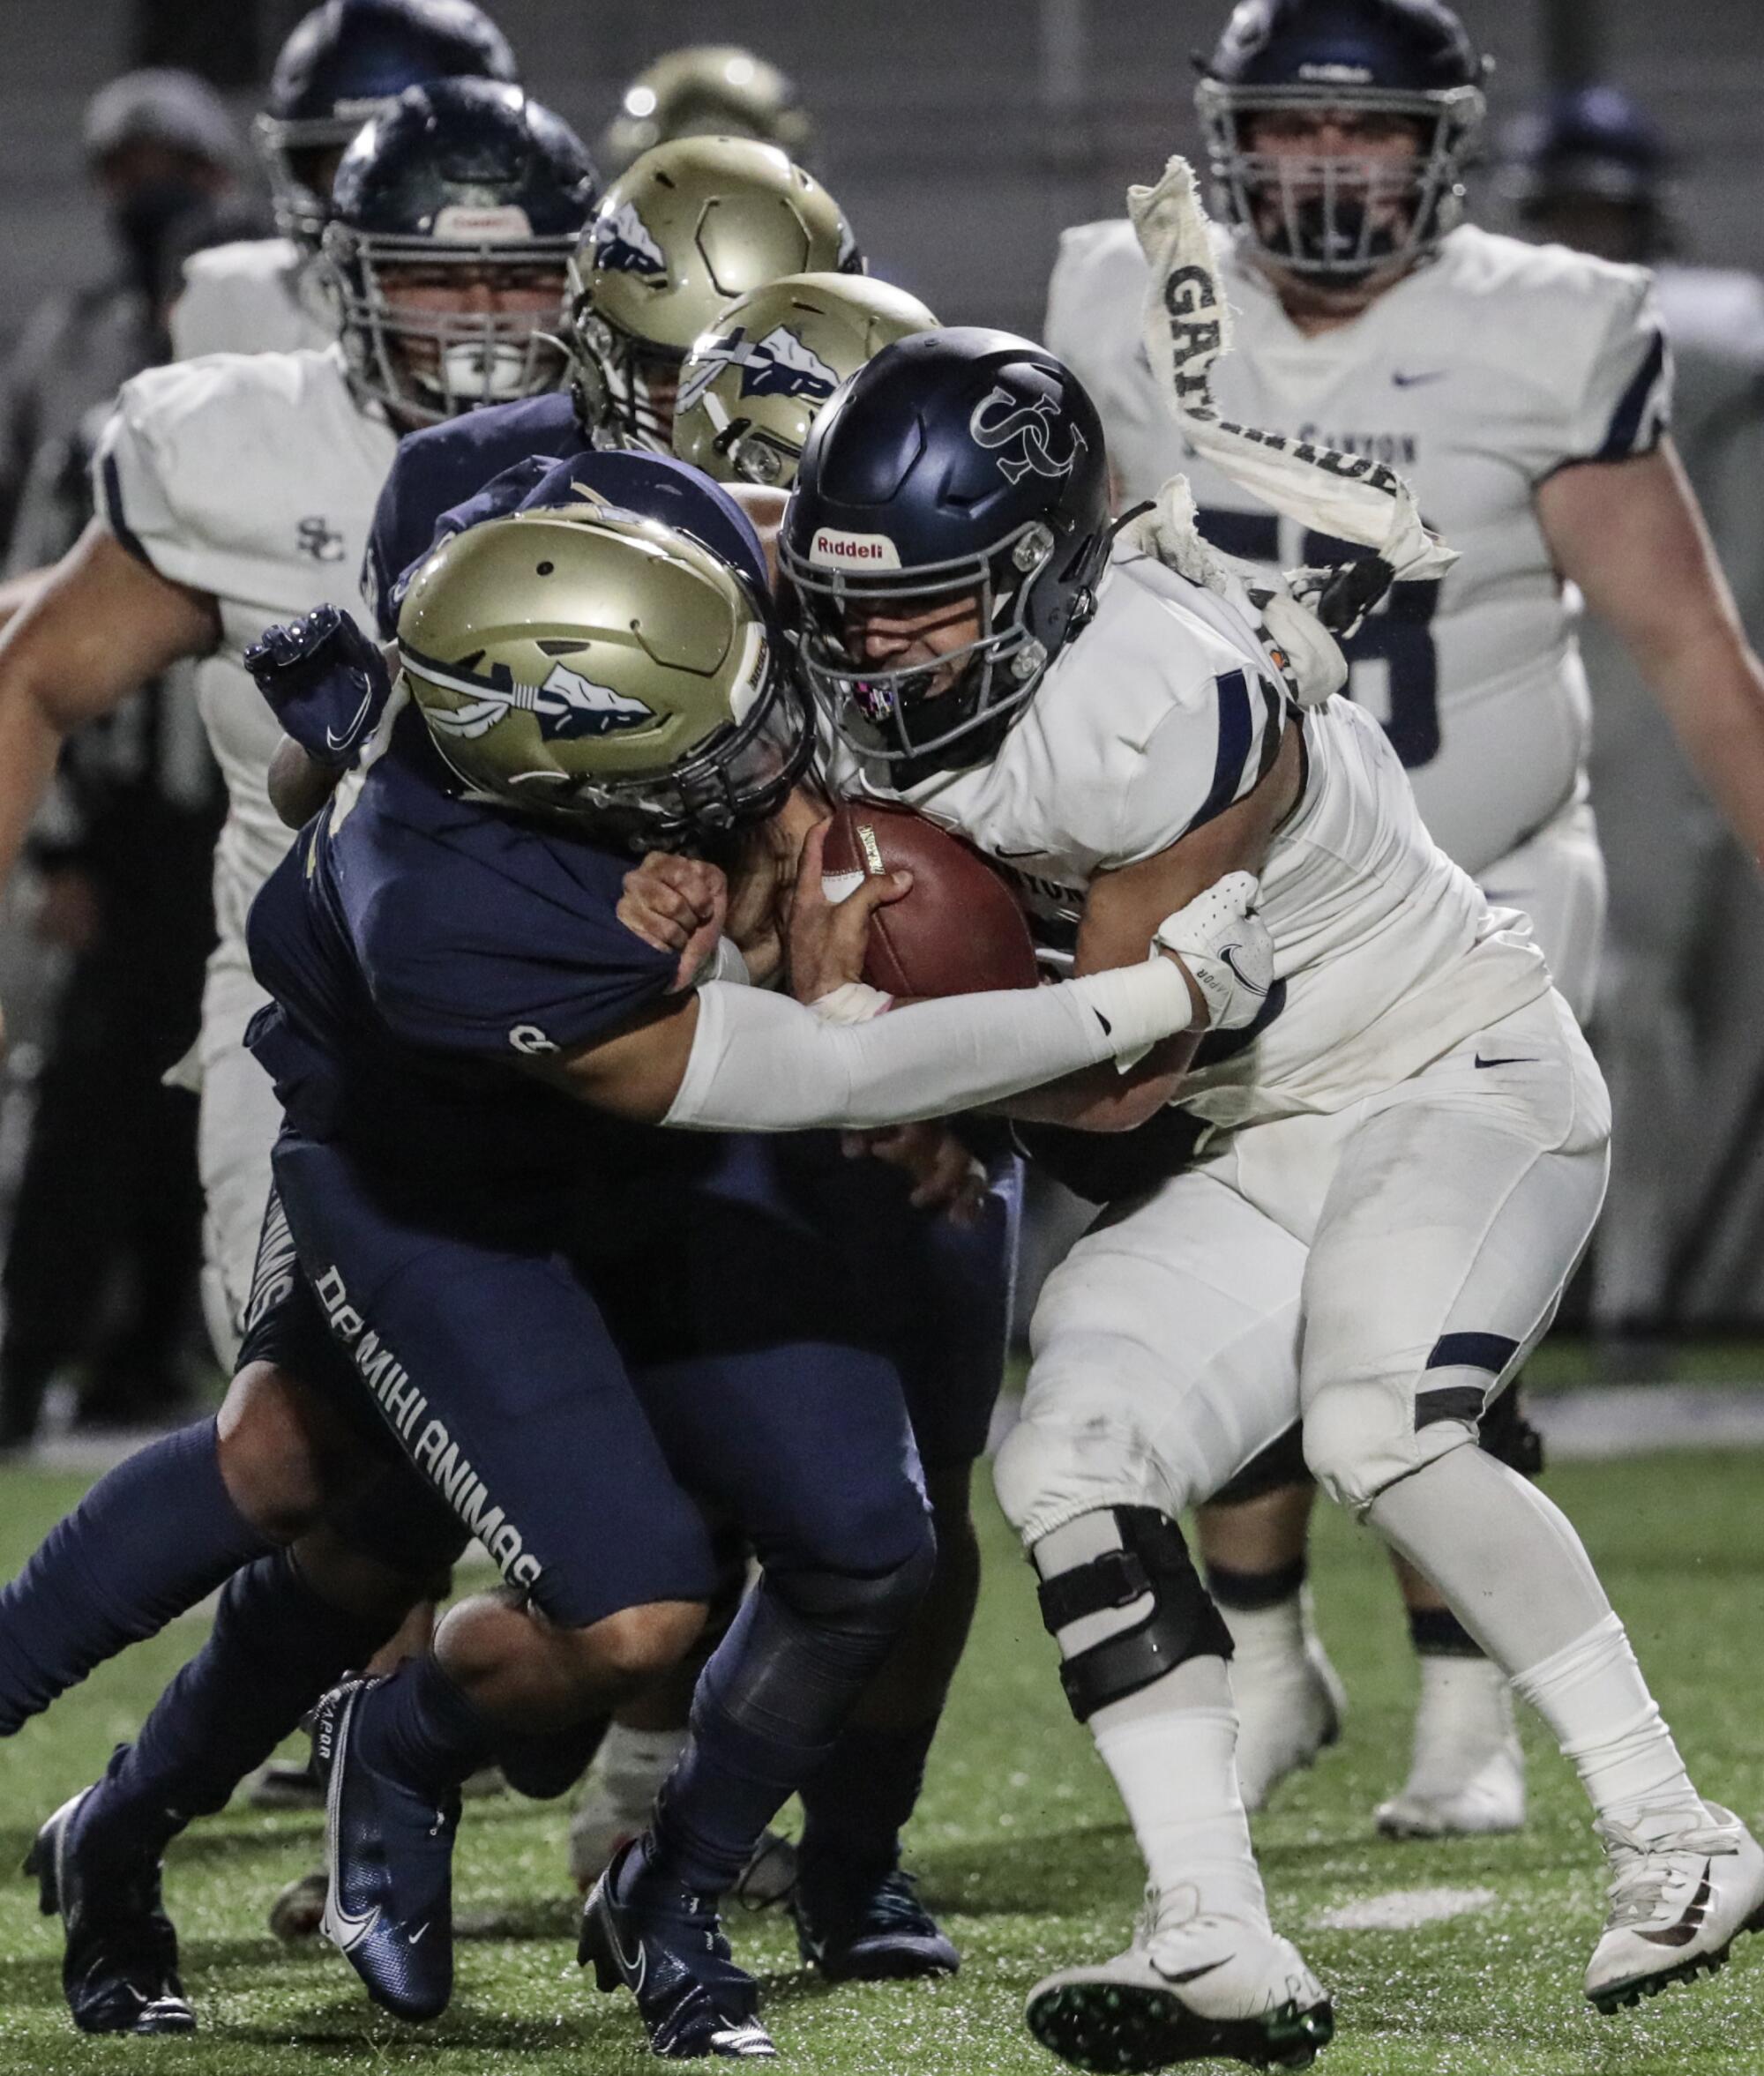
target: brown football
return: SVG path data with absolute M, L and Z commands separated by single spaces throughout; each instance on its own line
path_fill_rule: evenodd
M 920 998 L 1035 986 L 1039 981 L 1034 947 L 1022 909 L 1003 873 L 973 848 L 906 806 L 848 802 L 837 809 L 827 833 L 823 859 L 824 882 L 831 897 L 852 891 L 861 878 L 909 869 L 915 883 L 906 897 L 877 911 L 871 922 L 864 977 L 870 984 L 897 997 Z

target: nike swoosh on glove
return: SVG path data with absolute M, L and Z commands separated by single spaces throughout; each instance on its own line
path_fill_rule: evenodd
M 380 650 L 346 612 L 329 603 L 289 624 L 271 625 L 244 653 L 243 662 L 284 729 L 316 762 L 334 769 L 347 769 L 377 724 L 391 691 L 391 678 Z
M 1154 944 L 1177 955 L 1207 1003 L 1211 1030 L 1243 1029 L 1259 1014 L 1274 980 L 1273 939 L 1253 907 L 1260 889 L 1258 878 L 1245 870 L 1226 875 L 1162 922 Z

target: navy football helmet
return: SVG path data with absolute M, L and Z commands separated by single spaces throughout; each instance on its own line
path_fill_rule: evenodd
M 330 183 L 325 162 L 348 145 L 367 120 L 388 108 L 407 87 L 440 78 L 471 76 L 512 83 L 518 77 L 515 57 L 503 32 L 470 0 L 325 0 L 298 23 L 281 49 L 271 80 L 266 109 L 256 118 L 252 135 L 269 176 L 278 228 L 310 250 L 317 247 L 330 216 Z
M 1203 74 L 1195 98 L 1215 177 L 1215 207 L 1265 259 L 1282 270 L 1347 285 L 1411 264 L 1431 250 L 1459 219 L 1463 198 L 1462 172 L 1484 116 L 1484 82 L 1490 68 L 1454 13 L 1439 0 L 1240 0 L 1210 60 L 1197 60 Z M 1381 155 L 1297 155 L 1257 148 L 1257 119 L 1334 110 L 1412 123 L 1419 146 L 1412 159 L 1396 161 Z
M 1056 655 L 1088 620 L 1110 544 L 1108 474 L 1102 425 L 1093 401 L 1071 371 L 1046 350 L 1009 333 L 975 327 L 923 332 L 886 347 L 848 380 L 821 412 L 809 435 L 779 539 L 781 564 L 799 607 L 798 654 L 805 678 L 843 737 L 861 754 L 889 762 L 900 784 L 990 758 Z M 978 632 L 932 668 L 871 666 L 859 650 L 856 625 L 867 611 L 917 613 L 975 599 Z
M 598 183 L 585 149 L 567 124 L 512 86 L 462 78 L 411 88 L 355 138 L 339 168 L 324 249 L 339 284 L 344 347 L 357 389 L 381 400 L 405 424 L 432 422 L 479 406 L 512 400 L 560 387 L 568 370 L 564 330 L 566 265 L 594 205 Z M 499 290 L 526 290 L 523 310 L 472 308 L 473 291 L 487 280 Z M 449 274 L 459 283 L 450 305 L 435 308 L 434 290 L 449 288 Z M 413 287 L 424 292 L 423 308 L 408 300 Z

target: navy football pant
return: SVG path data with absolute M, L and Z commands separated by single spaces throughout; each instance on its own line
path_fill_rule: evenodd
M 594 1298 L 580 1278 L 552 1257 L 506 1251 L 415 1224 L 389 1207 L 336 1147 L 285 1135 L 275 1155 L 278 1184 L 310 1291 L 329 1329 L 333 1363 L 344 1356 L 406 1455 L 490 1550 L 506 1578 L 557 1624 L 582 1628 L 630 1606 L 708 1598 L 716 1577 L 709 1535 L 691 1491 L 737 1520 L 774 1571 L 886 1573 L 911 1559 L 928 1535 L 919 1466 L 896 1370 L 880 1354 L 806 1339 L 628 1370 Z M 641 1265 L 645 1279 L 666 1293 L 682 1267 L 663 1250 Z M 787 1255 L 777 1265 L 784 1277 L 800 1273 Z

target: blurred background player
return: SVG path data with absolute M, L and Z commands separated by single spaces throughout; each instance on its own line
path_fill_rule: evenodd
M 172 321 L 176 358 L 222 351 L 250 353 L 326 347 L 335 336 L 337 317 L 327 298 L 325 271 L 316 262 L 330 218 L 332 186 L 345 150 L 369 118 L 385 113 L 407 87 L 445 78 L 475 77 L 512 83 L 519 79 L 514 56 L 504 34 L 471 0 L 325 0 L 299 22 L 282 49 L 251 135 L 269 182 L 277 235 L 223 245 L 191 259 Z
M 106 724 L 70 741 L 29 845 L 32 930 L 65 960 L 34 1031 L 29 1002 L 20 1035 L 36 1037 L 45 1066 L 30 1085 L 31 1123 L 4 1268 L 4 1333 L 0 1343 L 0 1447 L 34 1438 L 49 1383 L 69 1365 L 82 1366 L 76 1423 L 130 1425 L 162 1420 L 186 1402 L 198 1366 L 193 1297 L 202 1239 L 194 1106 L 186 1089 L 165 1087 L 161 1073 L 190 1046 L 198 1016 L 202 965 L 213 937 L 206 880 L 220 803 L 219 781 L 183 669 L 139 685 Z M 5 575 L 20 580 L 59 559 L 92 518 L 91 456 L 120 384 L 167 355 L 166 312 L 189 250 L 239 234 L 250 214 L 238 182 L 239 143 L 219 96 L 191 73 L 157 69 L 127 74 L 101 89 L 87 107 L 82 139 L 90 175 L 104 199 L 118 263 L 110 276 L 46 303 L 33 317 L 8 368 L 0 492 L 6 512 Z
M 815 136 L 812 119 L 801 103 L 794 83 L 774 65 L 741 47 L 699 44 L 669 51 L 646 66 L 623 91 L 618 114 L 604 131 L 597 148 L 597 161 L 609 178 L 624 173 L 637 158 L 657 145 L 695 135 L 742 138 L 776 145 L 798 164 L 811 161 Z
M 201 1041 L 203 1172 L 208 1206 L 210 1326 L 220 1348 L 234 1343 L 252 1275 L 276 1114 L 267 1079 L 243 1048 L 244 1026 L 262 998 L 249 974 L 241 933 L 250 900 L 289 840 L 265 793 L 268 760 L 280 736 L 239 657 L 270 619 L 317 607 L 358 571 L 377 494 L 402 432 L 447 414 L 562 381 L 564 357 L 550 341 L 561 321 L 564 263 L 593 203 L 594 175 L 573 133 L 511 86 L 465 79 L 411 91 L 362 135 L 340 175 L 332 250 L 342 285 L 343 341 L 326 351 L 215 359 L 160 370 L 128 386 L 100 449 L 100 514 L 0 646 L 0 724 L 6 740 L 0 858 L 9 868 L 62 735 L 111 709 L 136 683 L 186 658 L 197 658 L 202 713 L 228 787 L 230 808 L 214 863 L 218 949 L 210 963 Z M 476 155 L 459 200 L 449 190 L 452 154 L 467 146 Z
M 1614 1101 L 1612 1187 L 1593 1255 L 1593 1320 L 1606 1337 L 1635 1341 L 1627 1367 L 1658 1361 L 1644 1344 L 1700 1311 L 1718 1311 L 1732 1296 L 1736 1199 L 1745 1187 L 1733 1149 L 1750 1146 L 1755 1131 L 1754 1093 L 1764 1082 L 1752 979 L 1764 950 L 1764 911 L 1754 871 L 1710 804 L 1629 652 L 1603 619 L 1591 618 L 1580 636 L 1597 718 L 1589 763 L 1611 892 L 1596 1040 Z M 1750 272 L 1699 265 L 1685 250 L 1691 231 L 1674 198 L 1674 156 L 1659 130 L 1627 94 L 1608 84 L 1563 90 L 1512 122 L 1499 138 L 1499 183 L 1528 234 L 1623 263 L 1649 265 L 1674 363 L 1673 437 L 1749 633 L 1764 627 L 1764 504 L 1755 492 L 1764 467 L 1764 282 Z M 1708 919 L 1718 914 L 1737 952 L 1713 967 L 1698 956 Z
M 600 443 L 668 451 L 681 364 L 695 340 L 730 299 L 789 273 L 863 271 L 863 258 L 843 214 L 818 183 L 776 146 L 739 138 L 693 137 L 654 146 L 609 186 L 572 273 L 572 319 L 581 417 Z
M 1485 61 L 1439 0 L 1246 0 L 1230 18 L 1196 93 L 1226 238 L 1220 264 L 1237 318 L 1233 349 L 1214 373 L 1223 415 L 1389 463 L 1413 482 L 1426 519 L 1462 556 L 1439 586 L 1401 586 L 1348 644 L 1352 691 L 1379 714 L 1408 770 L 1430 833 L 1497 904 L 1523 910 L 1577 1016 L 1592 1010 L 1605 886 L 1585 779 L 1588 711 L 1566 578 L 1624 638 L 1703 780 L 1752 855 L 1764 847 L 1764 687 L 1665 432 L 1671 374 L 1657 310 L 1641 270 L 1523 244 L 1460 222 L 1462 169 L 1481 123 Z M 1252 1806 L 1338 1733 L 1339 1691 L 1304 1609 L 1307 1489 L 1274 1453 L 1200 1517 L 1209 1580 L 1234 1632 L 1244 1788 Z M 1133 503 L 1186 468 L 1208 539 L 1266 565 L 1328 561 L 1341 544 L 1282 524 L 1185 452 L 1140 345 L 1147 268 L 1124 220 L 1067 231 L 1050 288 L 1046 334 L 1096 395 L 1124 500 Z M 1419 1575 L 1402 1572 L 1423 1683 L 1409 1783 L 1377 1812 L 1379 1826 L 1397 1835 L 1514 1829 L 1524 1818 L 1523 1775 L 1507 1684 Z M 1529 1435 L 1509 1400 L 1484 1423 L 1484 1445 L 1518 1468 L 1536 1467 Z

